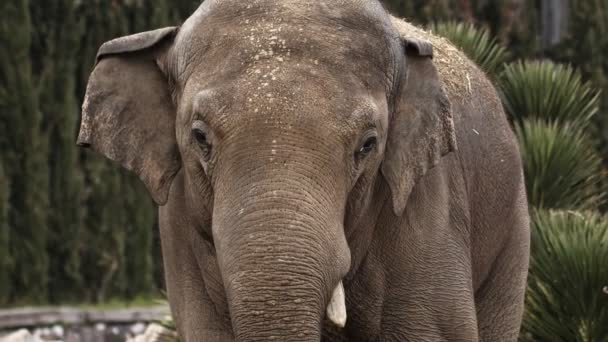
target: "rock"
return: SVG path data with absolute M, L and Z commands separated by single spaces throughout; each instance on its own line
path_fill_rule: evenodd
M 64 328 L 60 325 L 56 325 L 51 328 L 53 335 L 57 338 L 63 338 L 64 334 Z
M 171 342 L 176 341 L 177 335 L 175 332 L 160 325 L 155 323 L 153 323 L 148 326 L 143 334 L 127 339 L 127 342 Z
M 130 327 L 130 332 L 134 335 L 139 335 L 145 332 L 146 326 L 144 323 L 138 322 Z
M 24 329 L 19 330 L 8 335 L 7 335 L 0 337 L 0 342 L 41 342 L 43 341 L 38 338 L 34 337 L 28 330 Z

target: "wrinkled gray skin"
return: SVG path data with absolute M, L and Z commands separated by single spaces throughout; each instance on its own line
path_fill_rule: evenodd
M 496 93 L 485 76 L 456 50 L 443 41 L 390 17 L 376 1 L 348 0 L 321 2 L 314 0 L 260 1 L 208 0 L 179 28 L 167 28 L 113 40 L 103 45 L 89 82 L 78 143 L 91 147 L 139 175 L 160 207 L 160 224 L 169 300 L 180 333 L 185 341 L 515 341 L 521 318 L 529 249 L 528 217 L 519 153 Z M 347 324 L 341 330 L 324 317 L 334 288 L 342 279 L 346 294 Z

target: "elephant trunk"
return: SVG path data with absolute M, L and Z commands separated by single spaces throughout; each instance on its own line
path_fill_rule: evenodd
M 321 337 L 321 323 L 324 316 L 343 326 L 346 319 L 343 288 L 340 281 L 350 267 L 350 257 L 342 226 L 342 213 L 337 208 L 334 197 L 327 194 L 327 190 L 313 185 L 303 177 L 278 179 L 264 178 L 241 187 L 237 186 L 232 187 L 235 191 L 223 191 L 216 197 L 214 213 L 213 231 L 235 335 L 237 341 L 319 341 Z

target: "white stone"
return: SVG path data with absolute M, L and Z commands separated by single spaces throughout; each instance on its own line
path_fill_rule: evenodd
M 42 342 L 42 340 L 32 335 L 28 330 L 24 329 L 20 329 L 20 330 L 14 332 L 8 335 L 0 337 L 0 342 Z
M 59 325 L 54 325 L 52 328 L 52 332 L 54 336 L 60 338 L 64 336 L 64 330 L 63 326 Z
M 146 325 L 143 323 L 139 322 L 131 326 L 130 330 L 133 334 L 138 335 L 144 332 L 146 328 Z
M 129 342 L 163 342 L 170 341 L 174 340 L 177 336 L 175 332 L 160 325 L 155 323 L 148 326 L 144 333 L 133 338 L 126 339 Z

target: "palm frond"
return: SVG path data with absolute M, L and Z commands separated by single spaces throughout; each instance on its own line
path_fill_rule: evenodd
M 592 209 L 603 203 L 606 191 L 606 183 L 602 181 L 603 176 L 602 161 L 600 156 L 595 150 L 589 138 L 582 129 L 568 124 L 549 123 L 533 118 L 524 120 L 521 125 L 516 126 L 515 130 L 520 146 L 523 162 L 529 203 L 533 206 L 539 208 L 564 209 Z
M 537 117 L 547 121 L 569 122 L 577 126 L 586 127 L 589 123 L 592 116 L 596 114 L 599 109 L 599 100 L 600 92 L 592 87 L 590 83 L 583 82 L 580 73 L 576 71 L 570 66 L 557 64 L 549 61 L 531 61 L 527 62 L 519 62 L 506 65 L 500 79 L 499 86 L 504 105 L 508 114 L 515 120 L 521 122 L 522 118 Z
M 433 23 L 429 28 L 433 33 L 446 38 L 459 48 L 471 59 L 481 67 L 486 73 L 492 77 L 496 75 L 500 68 L 506 61 L 508 57 L 508 51 L 494 39 L 488 30 L 477 28 L 471 24 L 454 22 Z
M 574 342 L 608 341 L 608 258 L 608 219 L 589 212 L 555 211 L 535 211 L 532 216 L 531 235 L 531 255 L 526 306 L 520 339 L 523 341 Z

